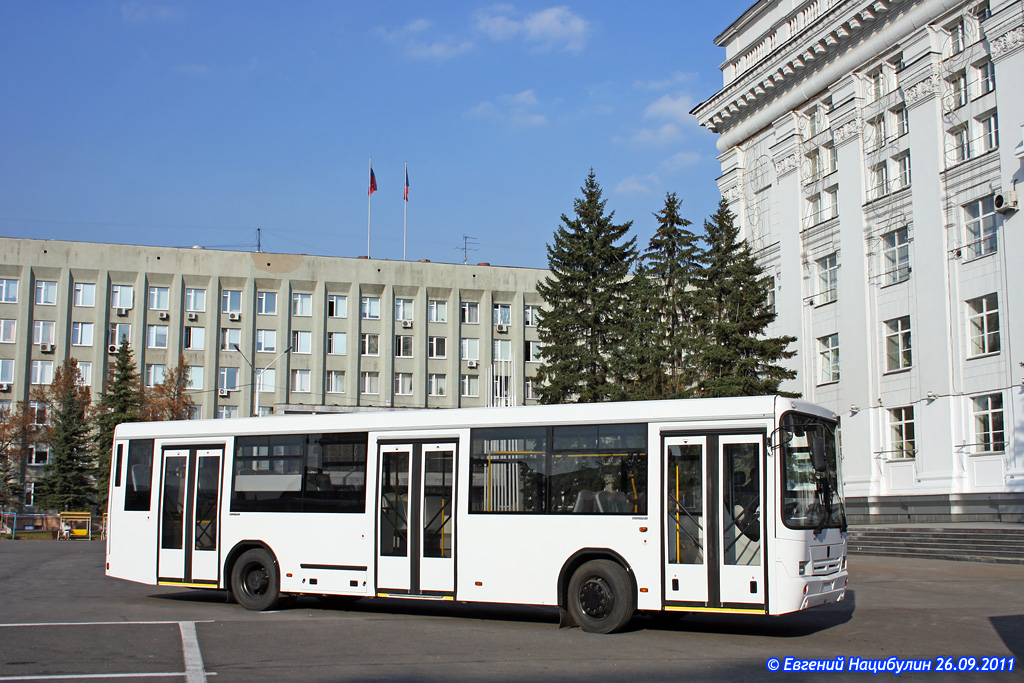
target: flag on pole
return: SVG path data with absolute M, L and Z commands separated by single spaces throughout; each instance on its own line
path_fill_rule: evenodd
M 374 172 L 371 165 L 370 172 L 369 185 L 368 196 L 370 195 L 378 189 L 376 180 Z
M 406 165 L 405 174 L 404 201 L 408 202 L 409 192 L 409 180 L 407 167 Z

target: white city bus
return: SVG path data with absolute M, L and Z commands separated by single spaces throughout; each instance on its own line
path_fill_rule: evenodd
M 125 424 L 116 429 L 110 479 L 106 574 L 140 583 L 228 590 L 246 609 L 269 610 L 281 596 L 301 594 L 446 600 L 559 606 L 562 623 L 601 633 L 621 629 L 637 610 L 704 611 L 778 615 L 842 600 L 846 585 L 846 523 L 839 490 L 835 415 L 811 404 L 777 397 L 739 398 L 471 409 L 404 411 Z

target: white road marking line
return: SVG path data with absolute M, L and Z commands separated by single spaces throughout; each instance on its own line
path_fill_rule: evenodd
M 107 674 L 73 674 L 51 675 L 33 675 L 4 677 L 0 677 L 0 681 L 34 681 L 55 680 L 100 679 L 127 678 L 146 678 L 171 677 L 182 678 L 186 677 L 186 672 L 170 672 L 166 673 L 129 673 Z
M 206 683 L 207 679 L 200 648 L 198 643 L 195 622 L 187 621 L 179 622 L 186 673 L 186 683 Z

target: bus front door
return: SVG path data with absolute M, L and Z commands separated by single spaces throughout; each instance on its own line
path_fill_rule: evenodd
M 762 468 L 763 434 L 734 432 L 675 434 L 664 439 L 665 523 L 664 546 L 665 550 L 664 593 L 666 610 L 765 612 L 765 583 L 762 508 Z
M 379 453 L 378 468 L 377 580 L 378 594 L 444 598 L 453 596 L 455 583 L 454 488 L 456 445 L 452 443 L 419 442 L 406 444 L 381 444 Z
M 219 540 L 219 521 L 223 447 L 170 447 L 163 450 L 160 491 L 160 522 L 157 576 L 157 584 L 210 587 L 218 585 L 220 563 Z

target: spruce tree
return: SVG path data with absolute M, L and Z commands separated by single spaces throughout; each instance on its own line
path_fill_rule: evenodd
M 662 350 L 663 371 L 655 376 L 659 382 L 653 392 L 658 398 L 677 398 L 690 396 L 696 379 L 686 359 L 694 332 L 691 321 L 694 303 L 693 285 L 699 275 L 701 252 L 697 237 L 688 227 L 692 223 L 680 215 L 681 202 L 674 193 L 667 193 L 663 209 L 654 214 L 658 227 L 642 257 L 646 268 L 659 292 L 657 298 L 661 314 L 658 336 L 650 341 Z
M 96 409 L 94 446 L 98 465 L 97 476 L 97 485 L 101 499 L 105 498 L 108 485 L 111 453 L 113 446 L 114 429 L 120 423 L 141 421 L 144 417 L 143 400 L 140 377 L 136 369 L 133 353 L 126 338 L 122 338 L 107 377 L 104 389 Z
M 89 438 L 90 427 L 88 416 L 91 400 L 89 388 L 83 385 L 77 361 L 71 357 L 55 370 L 51 385 L 36 392 L 35 399 L 47 403 L 49 422 L 43 435 L 50 447 L 48 463 L 44 466 L 42 479 L 37 483 L 35 494 L 36 505 L 45 509 L 58 510 L 82 510 L 90 508 L 95 495 L 92 479 L 93 461 Z
M 25 455 L 25 438 L 28 432 L 29 420 L 26 401 L 19 401 L 14 409 L 5 406 L 0 408 L 0 508 L 14 507 L 21 504 L 23 491 L 20 480 L 20 476 Z
M 694 333 L 688 359 L 698 376 L 695 395 L 709 397 L 777 394 L 781 381 L 795 377 L 796 373 L 779 365 L 778 361 L 793 357 L 795 352 L 788 349 L 796 337 L 786 336 L 770 338 L 762 336 L 776 315 L 768 303 L 769 282 L 746 242 L 739 239 L 739 231 L 726 201 L 721 199 L 717 212 L 704 222 L 706 250 L 693 299 L 695 303 Z
M 538 370 L 539 392 L 544 403 L 589 402 L 615 400 L 624 397 L 624 387 L 617 380 L 615 368 L 609 362 L 619 351 L 625 337 L 623 310 L 627 305 L 629 272 L 636 257 L 635 238 L 625 239 L 632 223 L 618 224 L 613 223 L 614 212 L 606 214 L 601 190 L 592 168 L 582 189 L 582 197 L 574 201 L 574 217 L 561 216 L 562 223 L 555 232 L 554 243 L 547 246 L 550 276 L 539 283 L 537 289 L 546 304 L 538 322 L 538 333 L 543 346 L 543 362 Z
M 662 284 L 643 263 L 638 263 L 636 270 L 629 282 L 629 303 L 622 311 L 625 333 L 620 349 L 610 358 L 611 367 L 618 383 L 622 385 L 625 400 L 652 400 L 666 397 L 666 368 L 670 360 L 665 339 L 665 323 L 663 317 Z

